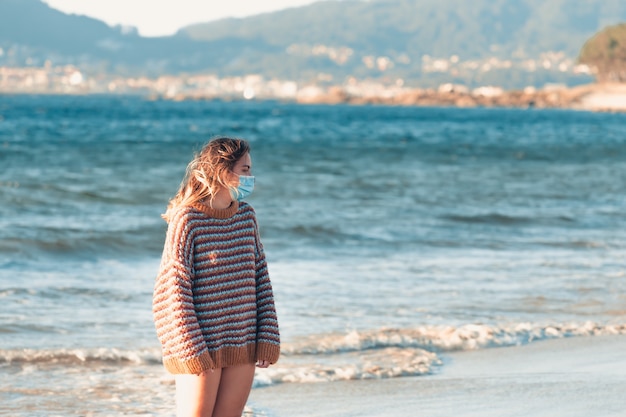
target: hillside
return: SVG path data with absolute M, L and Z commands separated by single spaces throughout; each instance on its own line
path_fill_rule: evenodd
M 226 19 L 183 28 L 175 36 L 145 39 L 132 30 L 108 26 L 100 21 L 82 16 L 68 15 L 51 8 L 40 0 L 0 0 L 0 66 L 40 66 L 50 60 L 53 65 L 74 64 L 91 75 L 104 72 L 125 75 L 150 75 L 189 73 L 213 73 L 219 76 L 259 74 L 269 78 L 290 79 L 303 82 L 325 80 L 330 83 L 340 83 L 350 77 L 390 80 L 402 79 L 415 85 L 430 86 L 448 82 L 476 85 L 493 84 L 513 88 L 550 83 L 578 84 L 589 81 L 592 77 L 574 73 L 570 70 L 584 41 L 603 27 L 626 20 L 626 2 L 618 0 L 369 0 L 323 1 L 306 6 L 239 19 Z M 547 59 L 553 61 L 545 68 L 538 64 Z M 568 64 L 568 71 L 558 70 L 560 63 Z M 524 60 L 535 60 L 530 70 Z M 545 52 L 559 51 L 545 58 Z
M 78 65 L 89 72 L 112 72 L 127 75 L 136 74 L 155 75 L 185 71 L 196 71 L 207 67 L 219 59 L 219 51 L 224 48 L 238 49 L 241 44 L 237 39 L 219 40 L 219 47 L 211 48 L 217 42 L 198 42 L 182 36 L 155 38 L 145 38 L 138 35 L 136 31 L 118 27 L 111 27 L 98 20 L 83 16 L 65 14 L 50 7 L 40 0 L 0 0 L 0 49 L 7 52 L 0 54 L 0 66 L 42 65 L 47 59 L 56 65 L 71 64 Z
M 580 54 L 579 60 L 583 63 L 594 66 L 598 69 L 597 79 L 601 82 L 626 82 L 626 23 L 608 27 L 596 34 L 584 44 Z
M 547 51 L 562 51 L 574 58 L 585 40 L 602 27 L 626 20 L 626 3 L 622 0 L 431 0 L 382 0 L 352 1 L 322 1 L 308 6 L 255 16 L 244 19 L 228 19 L 182 28 L 180 33 L 197 40 L 215 40 L 230 37 L 251 40 L 261 40 L 267 44 L 285 48 L 291 44 L 322 44 L 336 47 L 348 47 L 365 54 L 391 55 L 402 53 L 420 56 L 424 54 L 441 57 L 457 54 L 466 59 L 483 58 L 487 56 L 509 57 L 515 54 L 533 57 Z
M 509 88 L 522 88 L 528 85 L 540 86 L 549 83 L 579 84 L 591 81 L 592 76 L 573 73 L 572 66 L 583 43 L 594 33 L 606 25 L 626 20 L 626 3 L 621 0 L 450 0 L 378 0 L 325 1 L 302 7 L 240 19 L 227 19 L 187 27 L 180 30 L 179 35 L 202 41 L 214 41 L 228 37 L 259 44 L 229 62 L 223 69 L 230 73 L 239 73 L 241 67 L 276 77 L 313 80 L 321 73 L 333 81 L 341 80 L 350 75 L 360 78 L 376 78 L 418 80 L 417 85 L 429 86 L 450 82 L 472 85 L 496 84 Z M 460 61 L 457 66 L 435 60 L 454 57 Z M 546 59 L 551 60 L 549 69 L 541 66 Z M 557 70 L 562 63 L 570 68 L 566 71 Z M 552 59 L 550 52 L 558 52 L 558 59 Z M 528 66 L 524 60 L 536 60 Z M 496 57 L 500 62 L 489 62 Z

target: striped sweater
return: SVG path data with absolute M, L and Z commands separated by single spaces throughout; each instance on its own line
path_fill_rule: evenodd
M 201 204 L 180 208 L 173 215 L 169 223 L 162 258 L 153 296 L 153 312 L 157 335 L 162 346 L 163 362 L 166 369 L 173 374 L 198 374 L 206 370 L 266 360 L 273 364 L 278 360 L 280 349 L 279 334 L 272 289 L 254 211 L 248 203 L 235 201 L 228 209 L 217 210 Z

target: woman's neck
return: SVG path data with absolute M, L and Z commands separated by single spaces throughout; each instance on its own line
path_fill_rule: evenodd
M 218 210 L 225 209 L 231 206 L 233 200 L 229 190 L 224 188 L 217 192 L 215 196 L 212 200 L 210 204 L 211 207 Z

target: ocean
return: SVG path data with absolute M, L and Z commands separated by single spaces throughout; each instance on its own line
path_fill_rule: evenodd
M 479 352 L 486 367 L 500 353 L 562 340 L 601 341 L 626 333 L 626 115 L 563 110 L 479 109 L 305 105 L 276 102 L 172 102 L 122 96 L 0 96 L 0 416 L 173 416 L 174 380 L 163 370 L 151 313 L 151 297 L 167 224 L 159 217 L 176 191 L 191 157 L 213 135 L 229 135 L 250 140 L 256 189 L 248 201 L 256 210 L 272 279 L 283 343 L 280 363 L 257 373 L 247 415 L 289 417 L 280 410 L 304 393 L 346 391 L 338 416 L 358 415 L 358 386 L 378 392 L 396 384 L 405 384 L 406 399 L 412 398 L 409 383 L 423 384 L 441 377 L 470 356 Z M 402 401 L 395 392 L 385 410 L 370 415 L 394 416 L 393 405 Z M 431 397 L 431 416 L 450 405 Z M 466 382 L 477 376 L 466 370 L 475 368 L 464 366 Z M 471 416 L 461 405 L 454 415 Z

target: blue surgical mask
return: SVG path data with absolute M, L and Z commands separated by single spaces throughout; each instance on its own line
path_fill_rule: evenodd
M 239 175 L 239 185 L 236 190 L 236 196 L 232 196 L 240 201 L 249 196 L 254 190 L 255 178 L 254 176 L 245 176 Z

